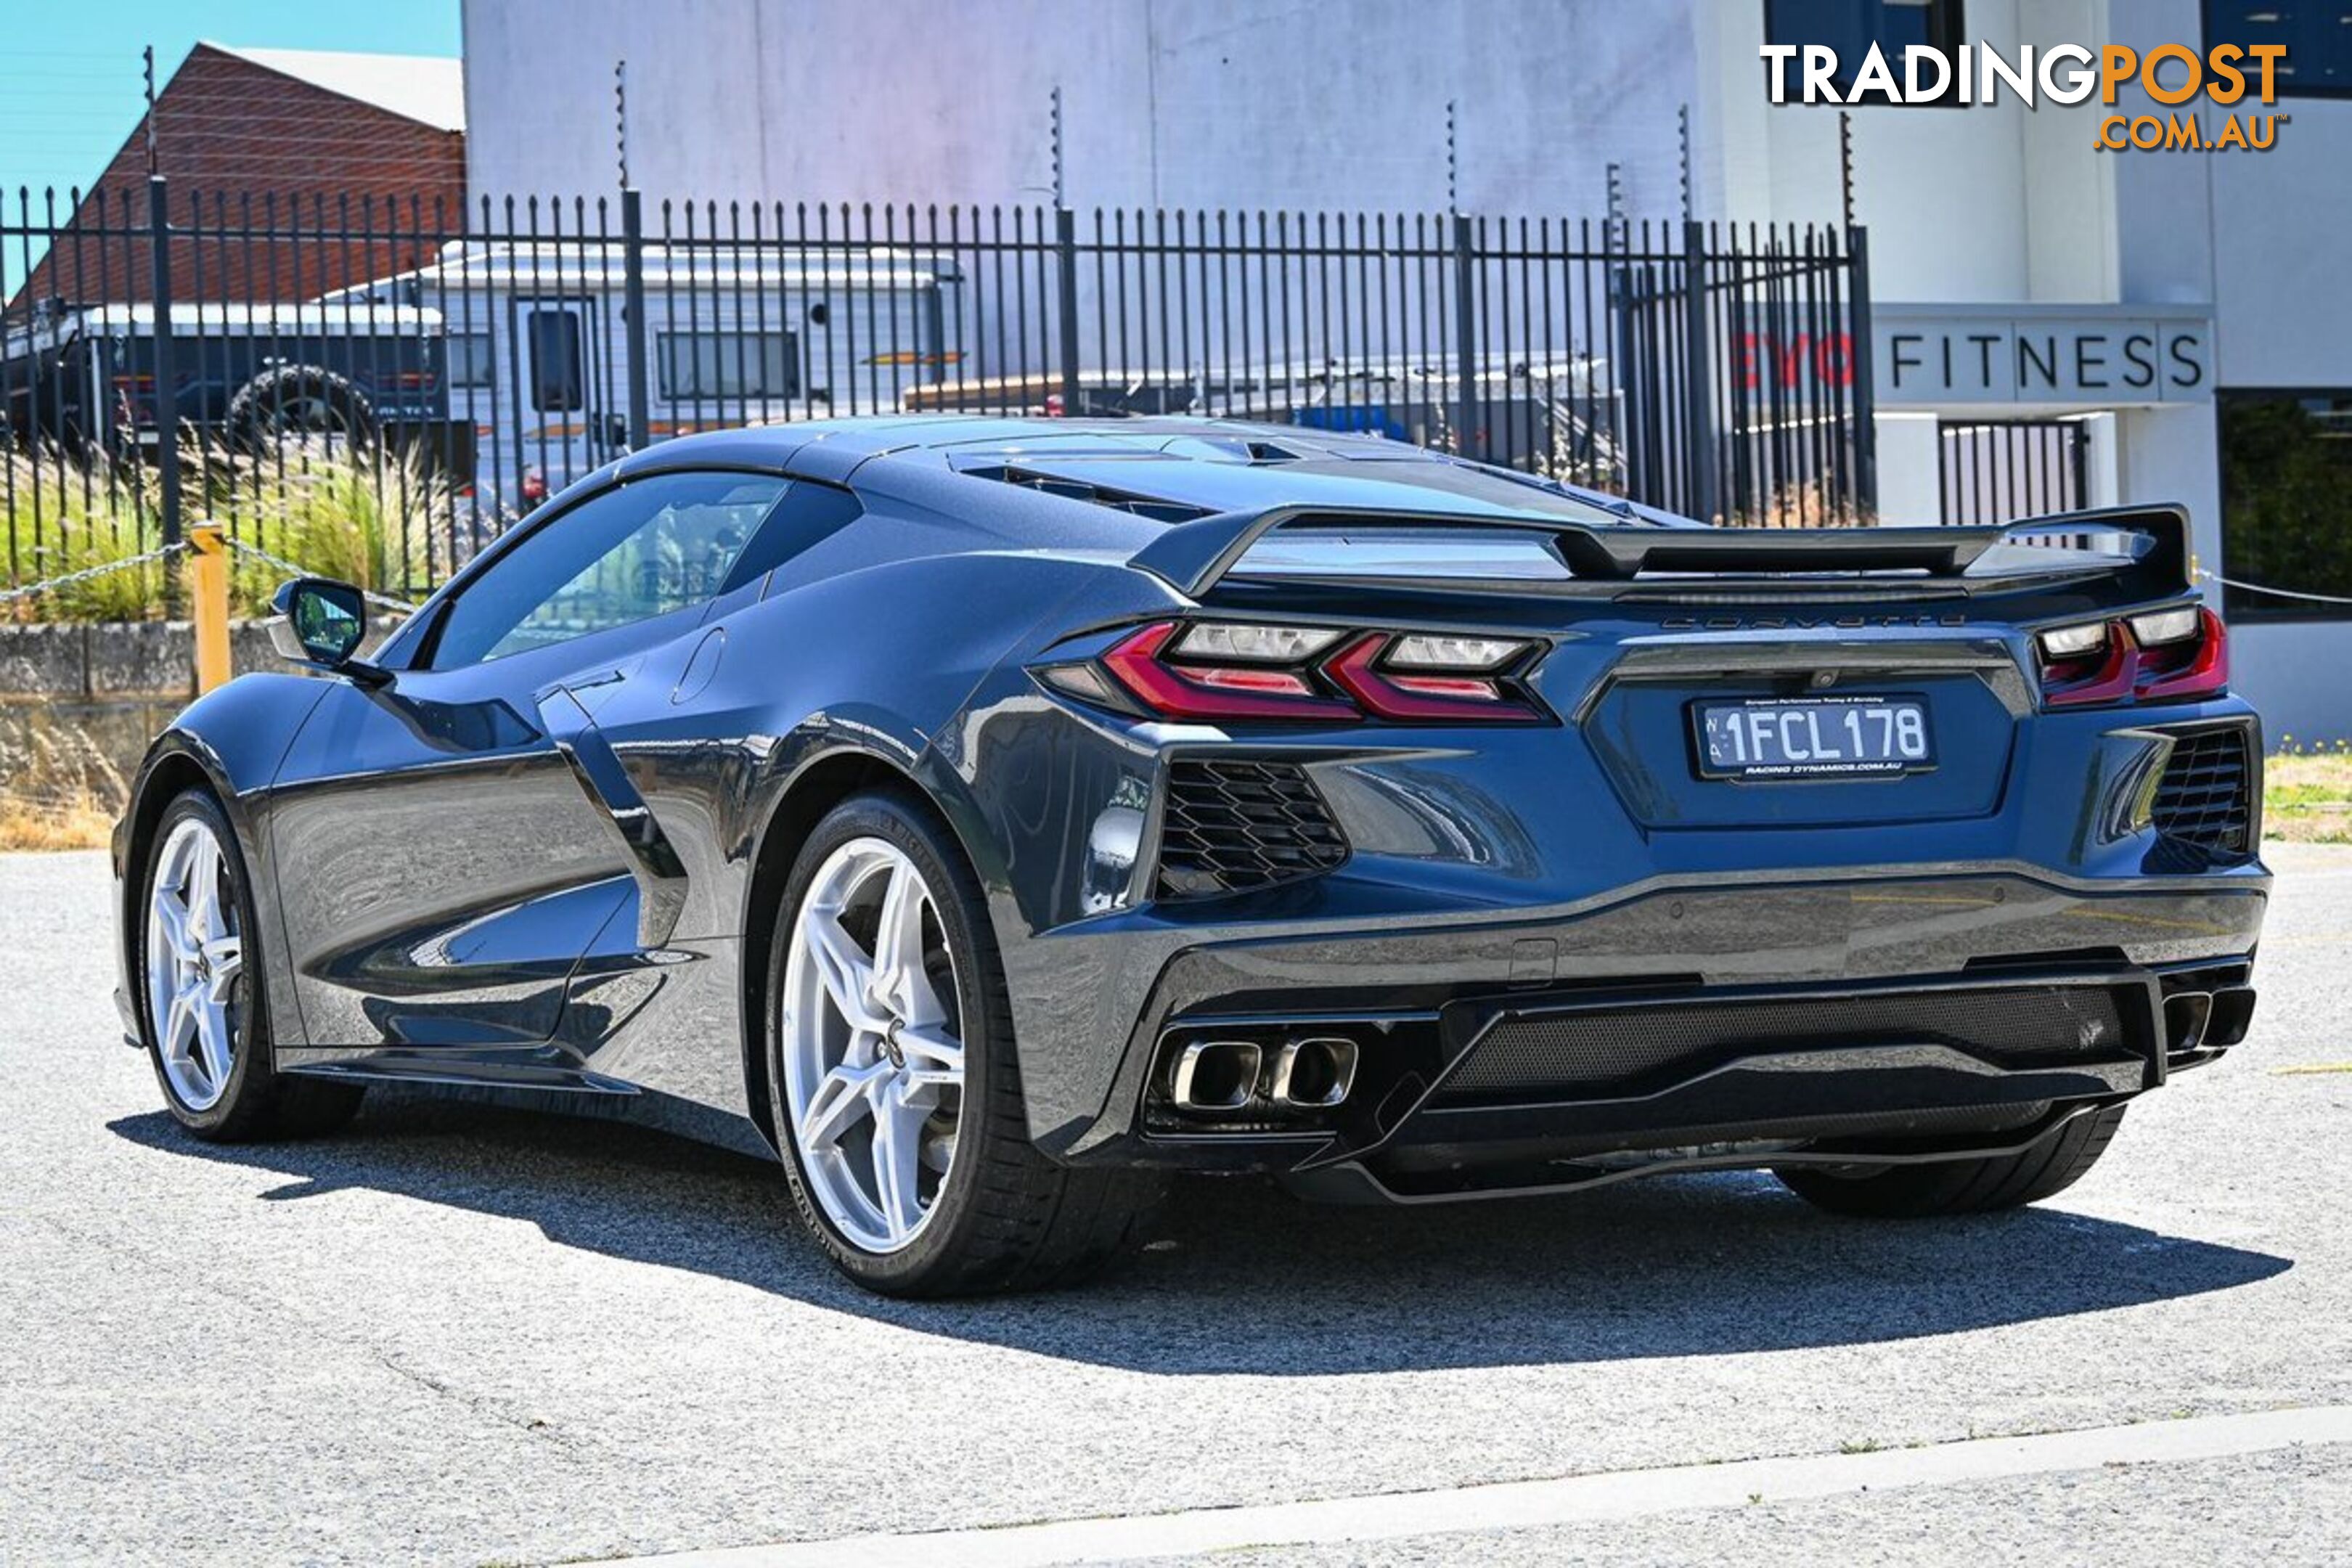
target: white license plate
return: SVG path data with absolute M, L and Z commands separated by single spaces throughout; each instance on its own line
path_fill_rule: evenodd
M 1703 777 L 1768 780 L 1902 774 L 1934 767 L 1933 740 L 1924 700 L 1906 696 L 1838 695 L 1699 701 L 1693 705 L 1699 773 Z

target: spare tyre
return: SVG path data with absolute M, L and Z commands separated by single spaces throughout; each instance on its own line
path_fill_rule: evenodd
M 253 447 L 265 448 L 289 439 L 324 437 L 360 443 L 373 439 L 375 418 L 367 398 L 344 377 L 314 365 L 280 365 L 264 371 L 251 378 L 232 396 L 226 411 L 228 426 L 236 438 Z

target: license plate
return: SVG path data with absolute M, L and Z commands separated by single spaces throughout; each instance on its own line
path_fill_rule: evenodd
M 1699 772 L 1703 777 L 1769 780 L 1899 775 L 1934 767 L 1933 742 L 1925 701 L 1913 697 L 1841 695 L 1702 701 L 1694 704 Z

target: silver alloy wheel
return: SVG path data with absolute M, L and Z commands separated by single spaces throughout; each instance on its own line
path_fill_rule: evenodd
M 956 971 L 931 890 L 908 856 L 885 839 L 863 836 L 839 847 L 822 864 L 795 911 L 779 1005 L 785 1104 L 806 1185 L 825 1215 L 845 1238 L 868 1254 L 887 1255 L 908 1247 L 927 1225 L 953 1160 L 961 1104 L 964 1060 L 957 1016 Z
M 174 1097 L 193 1112 L 210 1110 L 226 1093 L 242 1026 L 242 949 L 236 902 L 227 884 L 223 847 L 210 826 L 201 819 L 187 817 L 173 826 L 158 853 L 151 886 L 146 949 L 146 991 L 149 1019 L 164 1076 Z

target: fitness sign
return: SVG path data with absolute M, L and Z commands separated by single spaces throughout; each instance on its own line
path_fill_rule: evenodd
M 2142 51 L 2126 45 L 2021 45 L 2012 55 L 1979 41 L 1946 49 L 1922 44 L 1905 47 L 1898 68 L 1874 43 L 1849 73 L 1836 50 L 1826 45 L 1761 45 L 1771 103 L 1840 104 L 1990 104 L 2006 97 L 2033 110 L 2042 101 L 2074 107 L 2093 99 L 2115 110 L 2121 91 L 2135 85 L 2167 113 L 2110 113 L 2101 118 L 2094 142 L 2098 150 L 2265 151 L 2274 144 L 2277 129 L 2288 117 L 2240 105 L 2273 105 L 2285 45 L 2221 43 L 2204 50 L 2168 43 Z M 2210 124 L 2195 111 L 2200 99 L 2225 111 L 2217 124 Z

